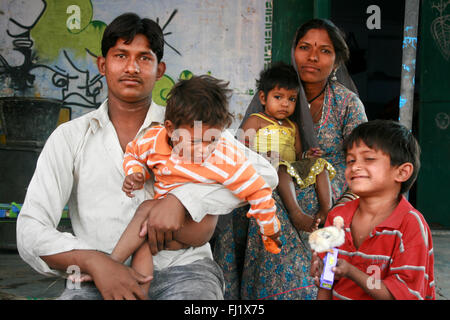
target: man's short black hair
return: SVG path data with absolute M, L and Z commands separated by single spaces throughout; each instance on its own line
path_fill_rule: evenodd
M 345 155 L 353 145 L 358 145 L 362 140 L 370 149 L 380 150 L 390 156 L 390 161 L 392 166 L 397 166 L 409 162 L 414 166 L 413 173 L 407 181 L 402 183 L 400 193 L 404 193 L 408 191 L 416 180 L 420 167 L 420 147 L 417 141 L 411 132 L 406 127 L 399 123 L 391 120 L 374 120 L 358 125 L 344 141 L 343 147 Z
M 283 62 L 277 62 L 273 64 L 267 69 L 263 70 L 260 74 L 260 78 L 257 82 L 257 90 L 265 93 L 263 94 L 267 97 L 268 92 L 277 87 L 287 89 L 289 90 L 294 89 L 298 90 L 299 88 L 298 76 L 295 70 L 292 66 L 287 64 Z
M 124 13 L 113 20 L 105 29 L 102 40 L 102 53 L 103 57 L 106 57 L 108 50 L 115 45 L 118 39 L 120 38 L 124 39 L 127 44 L 131 42 L 137 34 L 143 34 L 148 40 L 150 44 L 150 48 L 155 54 L 159 63 L 162 60 L 164 51 L 164 40 L 163 33 L 159 25 L 153 20 L 146 18 L 140 18 L 136 13 Z

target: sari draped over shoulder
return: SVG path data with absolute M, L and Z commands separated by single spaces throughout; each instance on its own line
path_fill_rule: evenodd
M 281 240 L 283 244 L 281 252 L 275 255 L 267 252 L 261 243 L 257 224 L 245 217 L 248 206 L 233 210 L 231 220 L 215 239 L 213 249 L 214 258 L 223 270 L 226 284 L 225 299 L 278 299 L 307 300 L 316 298 L 317 290 L 309 273 L 311 253 L 307 239 L 308 233 L 296 230 L 290 220 L 279 194 L 275 190 L 273 196 L 276 203 L 278 218 L 281 224 Z M 358 97 L 355 86 L 343 65 L 337 73 L 338 81 L 328 81 L 324 98 L 322 116 L 318 122 L 314 123 L 310 114 L 303 86 L 301 85 L 295 113 L 291 118 L 299 127 L 303 150 L 318 146 L 324 152 L 323 159 L 335 169 L 334 178 L 330 181 L 334 203 L 342 197 L 348 188 L 344 178 L 345 159 L 342 147 L 344 138 L 358 125 L 367 120 L 363 104 Z M 315 215 L 319 208 L 316 192 L 313 184 L 303 187 L 296 186 L 297 201 L 304 212 L 309 215 Z M 256 94 L 246 112 L 241 127 L 251 114 L 264 111 Z M 292 64 L 296 70 L 294 56 L 295 44 L 292 46 Z

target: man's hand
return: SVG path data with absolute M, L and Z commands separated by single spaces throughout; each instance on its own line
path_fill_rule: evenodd
M 126 194 L 128 197 L 133 198 L 134 196 L 133 191 L 142 189 L 145 181 L 144 176 L 142 173 L 138 172 L 137 173 L 133 173 L 129 175 L 127 175 L 123 183 L 122 189 Z
M 150 249 L 153 255 L 157 254 L 159 251 L 164 250 L 169 243 L 173 240 L 173 233 L 181 229 L 184 226 L 186 210 L 179 200 L 173 195 L 169 194 L 163 199 L 159 200 L 149 208 L 150 212 L 149 217 L 143 225 L 139 234 L 142 238 L 147 234 Z M 144 202 L 141 206 L 145 206 Z
M 134 270 L 122 264 L 117 262 L 105 255 L 101 256 L 99 255 L 91 264 L 90 270 L 87 271 L 93 279 L 97 288 L 105 300 L 134 300 L 138 299 L 143 300 L 148 299 L 147 292 L 144 292 L 140 285 L 151 281 L 153 277 L 149 276 L 146 277 L 138 273 Z

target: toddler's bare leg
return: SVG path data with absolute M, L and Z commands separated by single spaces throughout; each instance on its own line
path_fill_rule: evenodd
M 328 170 L 324 169 L 321 173 L 316 176 L 316 191 L 319 203 L 319 211 L 316 216 L 321 220 L 320 224 L 324 224 L 327 217 L 328 212 L 331 208 L 332 204 L 332 199 L 331 186 L 330 184 Z
M 291 176 L 287 173 L 286 166 L 283 165 L 278 168 L 279 183 L 277 188 L 280 196 L 288 212 L 290 218 L 297 230 L 309 231 L 314 222 L 314 219 L 304 213 L 298 204 L 296 196 L 295 187 L 294 183 Z
M 112 258 L 122 263 L 128 259 L 145 241 L 146 243 L 146 238 L 140 237 L 139 234 L 141 227 L 143 223 L 148 217 L 149 209 L 151 208 L 151 204 L 158 200 L 148 200 L 145 206 L 139 206 L 134 216 L 122 235 L 113 251 L 111 255 Z
M 147 241 L 146 240 L 137 250 L 133 255 L 131 266 L 133 269 L 142 275 L 147 276 L 153 276 L 153 258 Z M 150 282 L 146 282 L 148 283 L 141 284 L 141 287 L 147 295 L 150 287 Z

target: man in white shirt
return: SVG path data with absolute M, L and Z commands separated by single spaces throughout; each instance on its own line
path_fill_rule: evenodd
M 26 198 L 17 222 L 17 245 L 21 257 L 37 271 L 44 274 L 67 276 L 66 269 L 88 273 L 93 279 L 93 283 L 82 283 L 80 288 L 65 290 L 60 298 L 65 299 L 179 299 L 223 299 L 224 284 L 221 270 L 213 260 L 208 242 L 214 231 L 218 214 L 226 214 L 239 205 L 239 200 L 221 185 L 209 185 L 189 184 L 175 189 L 153 209 L 148 222 L 148 239 L 154 258 L 155 271 L 149 293 L 143 292 L 139 284 L 150 280 L 128 267 L 112 260 L 109 255 L 138 207 L 147 205 L 145 200 L 153 197 L 153 186 L 150 182 L 130 200 L 121 189 L 124 176 L 122 164 L 125 147 L 133 139 L 141 135 L 153 123 L 162 123 L 164 119 L 164 108 L 152 102 L 151 93 L 155 83 L 165 73 L 165 65 L 162 61 L 164 41 L 161 29 L 153 20 L 140 18 L 134 14 L 124 14 L 115 19 L 106 29 L 102 41 L 102 56 L 97 61 L 100 73 L 105 76 L 108 86 L 108 98 L 97 110 L 59 126 L 48 139 L 37 163 L 36 170 L 28 188 Z M 277 185 L 277 174 L 269 163 L 247 149 L 246 153 L 258 172 L 272 188 Z M 61 217 L 62 210 L 68 202 L 74 235 L 60 232 L 56 229 Z M 191 247 L 180 249 L 176 244 L 176 231 L 182 228 L 191 228 L 193 232 Z M 223 202 L 223 206 L 209 207 L 208 203 L 217 203 L 218 199 Z M 191 218 L 181 225 L 186 211 Z

